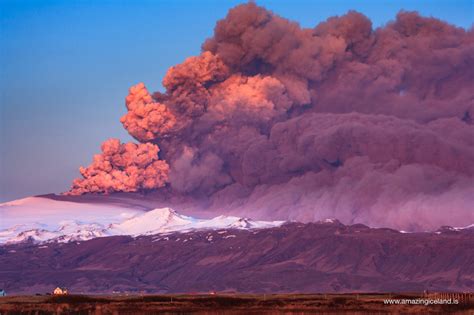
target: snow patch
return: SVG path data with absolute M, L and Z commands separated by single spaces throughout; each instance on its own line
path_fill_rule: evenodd
M 337 219 L 333 218 L 327 218 L 318 222 L 322 223 L 326 223 L 331 224 L 340 222 Z
M 469 225 L 464 227 L 453 227 L 454 230 L 459 231 L 459 230 L 472 229 L 474 228 L 474 224 Z

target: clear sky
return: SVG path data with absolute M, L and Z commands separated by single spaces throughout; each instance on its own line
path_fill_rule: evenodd
M 151 91 L 161 89 L 161 80 L 168 67 L 181 62 L 188 56 L 199 54 L 201 42 L 211 35 L 216 21 L 224 17 L 228 9 L 243 1 L 99 1 L 75 1 L 71 0 L 57 1 L 0 0 L 0 202 L 35 194 L 66 191 L 72 179 L 78 176 L 78 166 L 90 164 L 93 154 L 100 151 L 100 143 L 107 138 L 116 137 L 126 141 L 131 140 L 118 120 L 125 112 L 124 99 L 130 86 L 143 81 Z M 464 28 L 471 28 L 474 18 L 473 0 L 391 1 L 294 1 L 255 1 L 280 15 L 298 22 L 305 27 L 311 27 L 331 16 L 343 14 L 351 9 L 364 13 L 373 21 L 374 28 L 383 25 L 394 18 L 398 10 L 415 10 L 426 16 L 434 16 Z

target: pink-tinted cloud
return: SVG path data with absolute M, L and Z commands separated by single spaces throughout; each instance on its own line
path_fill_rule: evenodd
M 413 12 L 400 12 L 393 22 L 374 30 L 370 21 L 360 13 L 350 12 L 340 17 L 333 17 L 311 29 L 306 29 L 249 2 L 230 10 L 226 18 L 218 22 L 213 36 L 203 44 L 203 53 L 169 69 L 163 81 L 166 92 L 150 94 L 142 84 L 132 87 L 126 101 L 128 112 L 122 119 L 123 126 L 140 142 L 161 147 L 160 156 L 170 165 L 169 184 L 172 192 L 207 198 L 210 209 L 250 215 L 257 218 L 311 220 L 336 217 L 347 223 L 356 222 L 414 230 L 433 228 L 443 224 L 460 225 L 474 222 L 474 71 L 474 31 L 458 28 L 433 18 L 424 18 Z M 81 192 L 97 190 L 95 184 L 82 188 Z M 101 178 L 112 172 L 114 168 L 104 168 Z
M 107 193 L 119 191 L 131 192 L 138 191 L 144 191 L 163 187 L 167 181 L 169 168 L 166 162 L 158 159 L 158 154 L 159 150 L 158 146 L 149 143 L 141 144 L 127 143 L 121 144 L 118 139 L 109 139 L 101 145 L 102 153 L 95 155 L 92 164 L 87 167 L 81 167 L 80 172 L 83 177 L 75 180 L 69 194 L 76 195 L 86 193 Z
M 126 105 L 129 112 L 120 119 L 123 125 L 132 136 L 140 141 L 147 141 L 152 140 L 164 133 L 172 129 L 176 122 L 174 115 L 165 107 L 167 106 L 153 100 L 142 82 L 130 88 L 130 92 L 126 99 Z

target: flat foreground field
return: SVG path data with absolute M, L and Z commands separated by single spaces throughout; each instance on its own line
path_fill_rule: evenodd
M 300 314 L 310 313 L 327 314 L 335 313 L 356 314 L 379 313 L 439 313 L 474 314 L 474 294 L 465 294 L 433 295 L 425 296 L 414 294 L 299 294 L 273 295 L 240 295 L 234 294 L 200 295 L 124 295 L 105 296 L 97 295 L 92 296 L 80 295 L 56 296 L 9 296 L 0 298 L 0 314 L 98 314 L 186 314 L 190 313 L 197 314 Z M 452 299 L 452 304 L 433 304 L 440 299 Z M 403 304 L 389 304 L 388 300 Z M 458 303 L 454 304 L 454 298 Z

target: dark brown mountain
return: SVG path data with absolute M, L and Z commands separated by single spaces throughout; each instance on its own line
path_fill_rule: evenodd
M 0 246 L 0 284 L 10 293 L 42 293 L 51 291 L 55 286 L 65 286 L 73 293 L 110 293 L 114 291 L 129 292 L 145 291 L 150 293 L 227 291 L 244 292 L 364 292 L 411 291 L 474 291 L 474 229 L 454 230 L 446 226 L 436 233 L 402 233 L 389 229 L 375 229 L 360 225 L 345 226 L 337 221 L 322 223 L 290 223 L 278 228 L 259 230 L 222 230 L 147 236 L 135 238 L 122 236 L 100 238 L 78 243 L 36 245 L 31 243 Z

